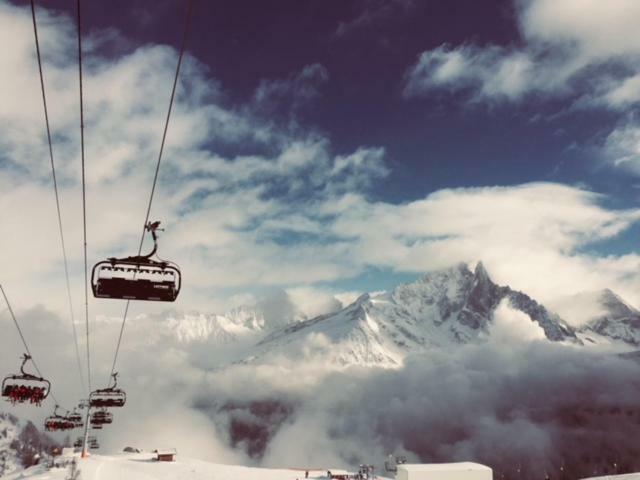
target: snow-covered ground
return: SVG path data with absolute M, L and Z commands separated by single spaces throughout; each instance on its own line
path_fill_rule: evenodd
M 77 459 L 81 471 L 80 480 L 207 480 L 211 479 L 222 480 L 301 480 L 305 478 L 304 470 L 286 469 L 270 469 L 208 463 L 203 461 L 178 456 L 175 462 L 158 462 L 154 460 L 155 455 L 151 453 L 127 454 L 123 453 L 111 456 L 95 454 L 86 459 Z M 69 474 L 69 468 L 55 468 L 48 470 L 42 466 L 36 466 L 26 470 L 3 477 L 9 480 L 27 479 L 32 480 L 64 480 Z M 327 470 L 310 470 L 309 479 L 320 480 L 326 480 Z M 334 473 L 348 473 L 337 469 L 330 469 Z M 59 462 L 65 457 L 58 457 Z
M 640 480 L 640 473 L 631 473 L 633 474 L 615 475 L 610 475 L 597 477 L 593 477 L 588 479 L 582 479 L 585 480 Z

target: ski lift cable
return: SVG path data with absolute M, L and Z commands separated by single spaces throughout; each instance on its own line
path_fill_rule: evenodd
M 138 251 L 138 255 L 141 255 L 142 248 L 156 188 L 160 168 L 169 124 L 181 67 L 189 31 L 194 1 L 188 0 L 186 18 L 182 37 L 180 50 L 174 78 L 171 95 L 162 137 L 151 190 Z M 130 304 L 130 300 L 127 300 L 125 307 L 124 313 L 113 362 L 109 378 L 111 378 L 115 370 L 128 314 Z
M 51 134 L 43 73 L 35 8 L 35 1 L 31 0 L 31 9 L 37 58 L 44 112 L 51 168 L 57 213 L 59 231 L 64 265 L 66 285 L 72 331 L 75 348 L 78 369 L 82 390 L 86 391 L 80 356 L 78 340 L 71 292 L 69 271 L 65 240 L 63 230 L 62 218 L 55 165 L 53 153 Z
M 79 89 L 80 107 L 81 160 L 82 172 L 82 194 L 83 216 L 83 240 L 84 262 L 85 317 L 86 341 L 87 367 L 87 374 L 89 390 L 91 392 L 91 367 L 90 344 L 89 316 L 88 305 L 88 273 L 87 250 L 86 192 L 85 169 L 84 129 L 83 89 L 82 73 L 81 10 L 81 1 L 77 0 L 77 32 L 78 54 Z
M 36 371 L 41 378 L 44 378 L 30 350 L 25 337 L 16 317 L 13 310 L 2 284 L 0 284 L 0 291 L 1 291 L 11 317 L 16 327 L 23 344 L 26 353 L 29 357 Z M 49 393 L 55 404 L 59 405 L 59 403 L 52 390 L 52 388 Z

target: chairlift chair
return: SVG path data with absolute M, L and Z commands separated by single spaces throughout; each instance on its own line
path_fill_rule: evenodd
M 32 359 L 30 355 L 24 354 L 22 358 L 22 364 L 20 368 L 21 373 L 5 377 L 2 383 L 2 397 L 13 404 L 29 402 L 39 407 L 43 400 L 49 395 L 51 388 L 51 383 L 47 380 L 29 373 L 25 372 L 24 368 L 27 362 Z
M 67 415 L 68 420 L 72 422 L 73 422 L 75 426 L 74 428 L 80 428 L 84 426 L 84 423 L 82 415 L 74 409 L 72 412 Z
M 112 374 L 113 380 L 113 385 L 110 387 L 93 391 L 90 395 L 89 400 L 90 407 L 95 408 L 102 408 L 123 407 L 126 402 L 126 393 L 121 389 L 117 388 L 117 379 L 118 373 Z
M 77 427 L 77 424 L 70 420 L 68 415 L 62 415 L 58 414 L 58 410 L 59 406 L 56 404 L 53 415 L 46 418 L 45 423 L 45 430 L 50 432 L 71 430 Z
M 93 413 L 90 420 L 91 424 L 93 428 L 102 428 L 103 425 L 107 425 L 113 422 L 113 414 L 105 409 L 101 409 Z
M 181 287 L 181 273 L 177 264 L 163 260 L 156 256 L 156 260 L 152 258 L 156 253 L 158 248 L 157 233 L 160 222 L 147 222 L 145 230 L 151 233 L 155 245 L 149 254 L 119 258 L 112 257 L 98 263 L 93 267 L 91 280 L 92 290 L 95 297 L 100 298 L 172 302 L 176 300 Z

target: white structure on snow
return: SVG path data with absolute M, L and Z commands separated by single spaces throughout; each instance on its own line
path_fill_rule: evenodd
M 491 468 L 480 464 L 467 462 L 461 463 L 433 464 L 410 464 L 398 465 L 397 470 L 396 480 L 493 480 L 493 473 Z

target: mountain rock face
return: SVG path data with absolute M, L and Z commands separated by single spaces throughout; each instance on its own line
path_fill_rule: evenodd
M 632 307 L 608 288 L 598 293 L 597 302 L 603 311 L 597 317 L 591 320 L 584 326 L 580 328 L 580 332 L 584 334 L 589 338 L 589 334 L 593 333 L 611 339 L 621 341 L 634 346 L 640 346 L 640 311 Z
M 523 314 L 542 331 L 548 340 L 557 342 L 586 343 L 612 342 L 618 345 L 640 346 L 640 313 L 608 289 L 575 301 L 599 305 L 599 315 L 577 330 L 555 313 L 526 294 L 493 282 L 481 262 L 473 270 L 464 264 L 426 274 L 416 281 L 401 285 L 388 292 L 363 295 L 351 304 L 335 312 L 310 319 L 304 318 L 284 293 L 250 307 L 239 307 L 222 315 L 194 313 L 172 315 L 164 319 L 170 339 L 182 343 L 199 342 L 203 348 L 226 346 L 239 350 L 220 362 L 237 361 L 248 363 L 273 353 L 295 358 L 316 352 L 330 363 L 338 365 L 370 365 L 392 367 L 401 365 L 406 355 L 427 349 L 448 347 L 460 344 L 486 341 L 491 335 L 498 307 L 505 304 L 512 309 Z
M 344 365 L 351 364 L 374 365 L 391 367 L 400 365 L 406 354 L 426 349 L 480 341 L 488 338 L 496 309 L 504 300 L 513 309 L 525 314 L 542 329 L 549 340 L 579 342 L 575 331 L 558 316 L 523 293 L 494 284 L 480 262 L 472 272 L 465 263 L 452 268 L 427 274 L 417 281 L 399 286 L 390 292 L 374 295 L 365 294 L 350 305 L 338 312 L 288 326 L 271 334 L 259 344 L 260 356 L 274 350 L 291 349 L 314 334 L 321 334 L 329 339 L 331 346 L 328 361 Z

